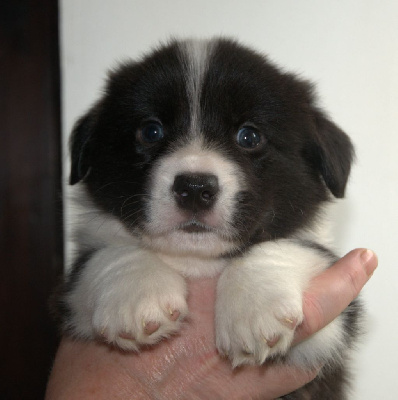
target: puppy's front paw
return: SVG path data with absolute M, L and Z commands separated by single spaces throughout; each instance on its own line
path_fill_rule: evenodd
M 247 298 L 235 297 L 234 303 L 229 305 L 220 303 L 217 308 L 216 327 L 216 342 L 219 352 L 229 357 L 234 367 L 243 364 L 262 364 L 268 358 L 286 353 L 292 343 L 295 327 L 302 322 L 303 316 L 300 305 L 283 303 L 275 304 L 270 304 L 266 301 L 259 303 L 250 299 L 250 294 Z
M 234 367 L 243 364 L 260 364 L 264 363 L 266 359 L 278 355 L 284 354 L 288 351 L 293 339 L 295 327 L 302 322 L 303 316 L 302 311 L 298 305 L 289 304 L 277 304 L 271 305 L 266 302 L 260 304 L 256 304 L 248 299 L 241 299 L 235 299 L 235 304 L 226 311 L 222 312 L 218 309 L 216 321 L 216 342 L 219 352 L 229 357 Z
M 216 309 L 216 344 L 220 353 L 230 358 L 234 367 L 244 364 L 263 364 L 266 359 L 285 354 L 289 349 L 293 339 L 295 328 L 303 321 L 302 300 L 301 294 L 291 288 L 282 287 L 254 280 L 250 281 L 231 279 L 227 276 L 222 276 L 219 282 Z
M 188 312 L 186 300 L 186 285 L 184 279 L 178 274 L 169 268 L 157 268 L 148 266 L 148 268 L 142 268 L 131 271 L 127 268 L 111 273 L 96 289 L 93 297 L 94 303 L 92 318 L 92 324 L 94 335 L 124 350 L 136 350 L 143 345 L 150 345 L 177 332 Z

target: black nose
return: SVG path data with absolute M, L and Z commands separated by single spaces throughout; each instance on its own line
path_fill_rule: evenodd
M 177 204 L 183 209 L 195 212 L 209 209 L 215 202 L 219 188 L 217 176 L 210 174 L 182 174 L 176 176 L 173 185 L 173 190 Z

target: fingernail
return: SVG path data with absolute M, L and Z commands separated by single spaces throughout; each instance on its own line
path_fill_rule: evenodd
M 378 263 L 377 261 L 377 257 L 374 252 L 368 249 L 366 249 L 361 252 L 360 257 L 361 257 L 362 265 L 365 271 L 369 277 L 372 275 L 376 268 Z

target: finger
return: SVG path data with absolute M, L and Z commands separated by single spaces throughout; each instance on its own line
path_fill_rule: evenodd
M 320 275 L 312 280 L 311 284 L 305 293 L 303 302 L 304 320 L 302 324 L 297 328 L 294 343 L 298 342 L 313 334 L 325 326 L 337 317 L 357 296 L 376 268 L 378 262 L 377 257 L 371 250 L 363 249 L 356 249 L 349 253 Z
M 261 383 L 254 386 L 255 391 L 259 392 L 265 397 L 260 397 L 258 393 L 253 393 L 253 398 L 257 398 L 272 399 L 279 398 L 297 390 L 313 380 L 319 373 L 321 368 L 317 369 L 308 370 L 286 365 L 272 365 L 266 367 L 266 372 L 262 374 L 262 379 Z
M 280 380 L 281 384 L 275 392 L 275 396 L 272 398 L 278 398 L 286 395 L 301 388 L 316 378 L 320 372 L 321 368 L 317 369 L 308 370 L 289 367 L 285 367 L 285 372 L 281 374 L 277 377 L 284 377 L 284 379 Z

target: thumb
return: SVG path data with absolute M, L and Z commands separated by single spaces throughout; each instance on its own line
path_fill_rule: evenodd
M 321 329 L 333 320 L 356 298 L 363 287 L 372 275 L 378 264 L 377 256 L 371 250 L 363 249 L 357 249 L 350 252 L 321 274 L 312 280 L 310 286 L 304 294 L 303 306 L 304 316 L 304 321 L 296 330 L 294 343 L 299 342 Z

